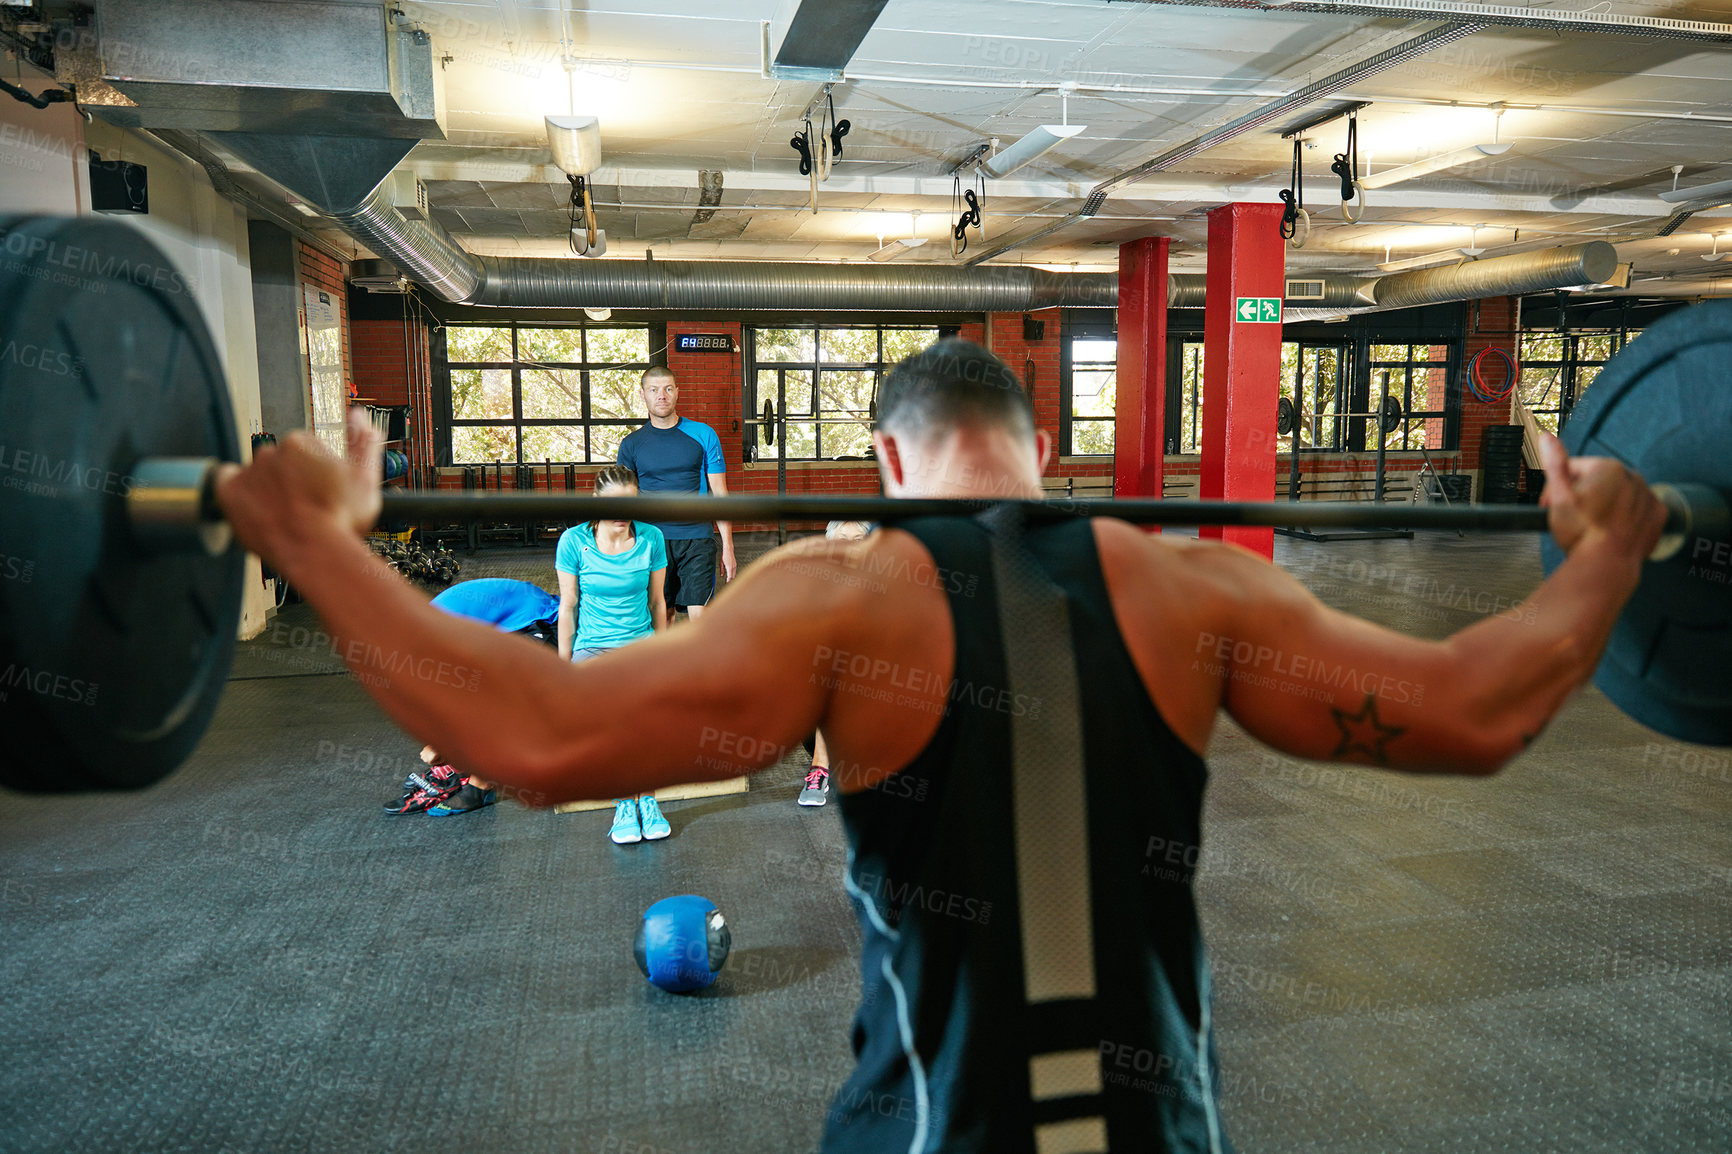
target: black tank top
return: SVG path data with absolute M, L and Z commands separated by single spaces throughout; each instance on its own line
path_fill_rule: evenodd
M 871 789 L 842 795 L 840 807 L 850 852 L 845 881 L 861 917 L 863 994 L 852 1032 L 857 1065 L 827 1113 L 822 1148 L 828 1154 L 934 1151 L 1174 1151 L 1231 1154 L 1220 1124 L 1209 1020 L 1210 983 L 1190 881 L 1198 861 L 1206 767 L 1170 730 L 1149 697 L 1118 631 L 1087 519 L 1023 530 L 1004 508 L 978 518 L 917 519 L 899 523 L 931 552 L 955 625 L 955 667 L 947 711 L 932 741 L 908 766 Z M 1044 764 L 1017 761 L 1045 743 Z

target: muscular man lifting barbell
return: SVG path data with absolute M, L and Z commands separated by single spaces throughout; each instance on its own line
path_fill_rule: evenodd
M 377 436 L 356 416 L 345 463 L 299 435 L 220 477 L 218 498 L 236 532 L 317 607 L 343 654 L 399 653 L 401 672 L 363 680 L 387 713 L 460 766 L 555 800 L 631 795 L 669 784 L 759 770 L 820 725 L 840 761 L 869 768 L 838 782 L 849 849 L 847 884 L 862 911 L 864 1001 L 856 1036 L 857 1068 L 826 1120 L 824 1150 L 1031 1150 L 1063 1135 L 1072 1149 L 1229 1149 L 1218 1115 L 1209 1014 L 1211 992 L 1187 870 L 1143 876 L 1145 845 L 1198 846 L 1208 738 L 1223 707 L 1253 736 L 1294 756 L 1427 771 L 1490 774 L 1521 751 L 1590 674 L 1666 518 L 1642 478 L 1611 459 L 1569 459 L 1555 439 L 1545 444 L 1551 534 L 1567 556 L 1518 614 L 1487 618 L 1440 642 L 1413 639 L 1328 608 L 1280 570 L 1236 546 L 1153 537 L 1109 517 L 1023 525 L 1010 505 L 980 515 L 908 519 L 847 548 L 797 541 L 758 562 L 697 622 L 576 667 L 483 627 L 436 613 L 399 581 L 356 579 L 381 567 L 358 539 L 379 512 Z M 953 338 L 901 363 L 885 382 L 874 443 L 890 497 L 1037 497 L 1050 445 L 1015 374 L 985 350 Z M 1158 1094 L 1104 1080 L 1100 1055 L 1108 1037 L 1162 1056 L 1149 1073 Z M 424 665 L 477 670 L 476 690 L 412 672 Z M 920 794 L 894 787 L 899 774 L 925 782 Z M 909 1110 L 874 1111 L 876 1101 L 909 1102 Z

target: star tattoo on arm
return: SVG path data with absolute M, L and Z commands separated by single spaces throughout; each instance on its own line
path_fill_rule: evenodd
M 1341 709 L 1331 709 L 1333 720 L 1341 732 L 1341 742 L 1332 752 L 1331 757 L 1349 757 L 1358 753 L 1381 765 L 1388 765 L 1387 744 L 1406 731 L 1406 727 L 1384 725 L 1377 716 L 1375 695 L 1367 694 L 1363 705 L 1357 713 L 1349 713 Z

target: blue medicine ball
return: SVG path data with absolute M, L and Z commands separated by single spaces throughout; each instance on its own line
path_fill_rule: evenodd
M 653 985 L 671 992 L 685 993 L 709 986 L 725 963 L 731 947 L 731 933 L 722 915 L 711 901 L 698 895 L 679 895 L 658 901 L 645 912 L 636 932 L 633 951 L 638 967 Z

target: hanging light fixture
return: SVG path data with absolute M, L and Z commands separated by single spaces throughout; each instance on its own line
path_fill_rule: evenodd
M 561 62 L 567 74 L 568 86 L 568 114 L 564 116 L 545 116 L 545 128 L 554 162 L 568 176 L 581 177 L 593 172 L 601 164 L 601 141 L 598 118 L 594 116 L 580 116 L 575 113 L 575 85 L 574 74 L 578 61 L 570 50 L 568 13 L 565 0 L 561 0 L 562 46 Z
M 903 253 L 924 245 L 928 238 L 918 236 L 918 219 L 921 214 L 919 210 L 914 210 L 911 215 L 910 237 L 903 239 L 895 239 L 886 244 L 881 234 L 879 248 L 868 256 L 872 260 L 881 262 L 889 260 Z
M 1366 189 L 1378 189 L 1508 152 L 1512 145 L 1499 140 L 1503 109 L 1498 107 L 1494 124 L 1494 139 L 1492 143 L 1472 145 L 1427 157 L 1411 163 L 1361 178 L 1360 182 Z
M 1001 178 L 1031 162 L 1062 143 L 1085 131 L 1086 125 L 1068 125 L 1068 97 L 1076 87 L 1075 82 L 1068 81 L 1059 85 L 1061 100 L 1061 125 L 1038 125 L 1003 151 L 982 160 L 979 169 L 991 178 Z

